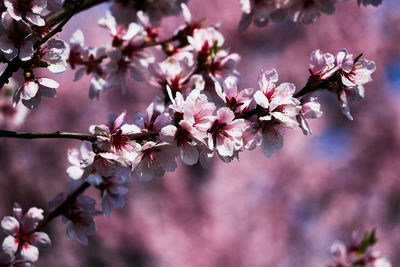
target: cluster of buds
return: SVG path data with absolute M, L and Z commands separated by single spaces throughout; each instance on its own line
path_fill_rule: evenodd
M 373 246 L 376 244 L 377 240 L 375 236 L 375 229 L 370 233 L 366 233 L 362 238 L 358 231 L 354 231 L 352 237 L 350 244 L 346 246 L 343 242 L 339 241 L 335 241 L 331 247 L 331 255 L 334 262 L 333 264 L 329 265 L 329 267 L 392 267 L 391 263 L 386 258 L 381 256 L 381 253 L 373 249 Z
M 265 26 L 269 23 L 269 19 L 275 22 L 282 22 L 287 16 L 294 22 L 298 23 L 309 24 L 314 23 L 321 13 L 324 13 L 330 15 L 335 12 L 335 3 L 346 1 L 348 0 L 240 0 L 242 11 L 242 17 L 239 24 L 239 30 L 243 31 L 251 24 L 252 20 L 256 26 L 261 27 Z M 362 4 L 365 6 L 369 5 L 378 6 L 383 0 L 357 0 L 359 6 Z

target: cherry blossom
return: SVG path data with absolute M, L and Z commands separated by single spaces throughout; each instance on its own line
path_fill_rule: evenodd
M 4 56 L 7 60 L 11 60 L 18 56 L 22 61 L 26 61 L 31 59 L 33 54 L 33 41 L 28 38 L 32 31 L 28 25 L 21 21 L 14 21 L 8 13 L 3 13 L 0 26 L 0 50 L 3 52 Z
M 97 175 L 97 176 L 88 176 L 88 182 L 96 186 L 100 190 L 102 210 L 105 216 L 109 218 L 111 210 L 111 207 L 116 208 L 123 208 L 125 204 L 124 196 L 128 193 L 127 185 L 130 181 L 131 177 L 131 172 L 130 168 L 124 167 L 117 167 L 112 175 L 106 177 Z
M 69 48 L 68 44 L 61 40 L 57 39 L 50 39 L 41 49 L 40 54 L 41 54 L 40 58 L 48 64 L 48 68 L 51 72 L 56 73 L 60 73 L 65 71 L 67 67 L 67 61 L 69 54 Z
M 102 213 L 95 209 L 95 200 L 85 195 L 80 195 L 74 199 L 74 201 L 68 203 L 67 209 L 63 212 L 62 217 L 62 221 L 67 224 L 66 232 L 68 236 L 71 240 L 77 239 L 81 243 L 85 245 L 89 244 L 87 236 L 93 235 L 95 232 L 95 223 L 92 217 L 98 215 Z M 50 203 L 50 208 L 54 209 L 59 206 L 68 199 L 69 194 L 64 192 L 57 195 Z M 82 180 L 72 180 L 69 184 L 68 191 L 72 192 L 82 184 Z
M 156 131 L 160 130 L 165 126 L 169 124 L 171 120 L 170 116 L 165 112 L 165 107 L 163 103 L 160 98 L 155 98 L 151 104 L 150 104 L 146 110 L 146 115 L 139 112 L 135 114 L 135 124 L 141 128 L 139 129 L 144 129 L 148 131 Z
M 387 258 L 381 256 L 381 253 L 373 249 L 373 246 L 377 241 L 375 237 L 375 231 L 365 234 L 362 239 L 358 231 L 354 231 L 352 237 L 351 243 L 347 246 L 341 241 L 335 241 L 332 245 L 330 249 L 333 262 L 335 262 L 328 267 L 390 267 L 392 266 L 390 262 Z
M 20 253 L 22 259 L 33 263 L 37 261 L 39 256 L 39 252 L 38 248 L 48 248 L 51 244 L 50 239 L 46 233 L 42 232 L 36 232 L 35 229 L 43 219 L 43 210 L 35 207 L 29 209 L 27 213 L 23 216 L 21 206 L 16 202 L 13 209 L 14 211 L 14 217 L 10 216 L 5 216 L 1 222 L 1 226 L 4 232 L 9 235 L 3 240 L 2 248 L 5 252 Z
M 33 24 L 39 26 L 45 26 L 45 21 L 40 15 L 42 11 L 46 8 L 47 4 L 47 0 L 26 0 L 22 1 L 16 0 L 4 0 L 4 4 L 7 8 L 8 12 L 13 19 L 19 21 L 23 19 L 26 19 Z
M 328 53 L 322 53 L 320 49 L 313 51 L 310 56 L 310 66 L 309 68 L 312 75 L 317 76 L 318 81 L 319 80 L 324 80 L 328 78 L 333 75 L 333 73 L 338 69 L 335 65 L 335 58 L 332 54 Z
M 214 149 L 214 146 L 220 156 L 228 158 L 233 156 L 235 152 L 240 150 L 243 146 L 243 142 L 242 137 L 243 133 L 247 127 L 246 122 L 242 119 L 235 119 L 235 115 L 230 109 L 226 108 L 220 108 L 217 112 L 217 114 L 208 132 L 208 145 L 210 149 Z
M 312 132 L 310 127 L 308 124 L 306 119 L 316 119 L 321 117 L 323 113 L 320 109 L 321 109 L 321 105 L 317 100 L 317 96 L 313 96 L 308 99 L 308 101 L 304 100 L 302 101 L 301 105 L 301 109 L 300 113 L 296 117 L 300 127 L 305 135 L 309 133 L 311 134 Z
M 258 121 L 253 123 L 247 133 L 253 133 L 253 138 L 246 140 L 251 143 L 261 138 L 256 136 L 262 134 L 262 140 L 261 147 L 265 154 L 270 157 L 274 151 L 282 148 L 283 144 L 283 128 L 294 128 L 298 126 L 297 121 L 293 119 L 301 111 L 300 101 L 293 97 L 295 90 L 295 85 L 288 83 L 282 83 L 277 88 L 275 84 L 278 80 L 278 75 L 275 69 L 265 71 L 261 71 L 259 79 L 259 90 L 254 93 L 254 100 L 261 109 L 260 113 L 258 115 Z M 254 131 L 258 128 L 260 131 Z
M 176 164 L 175 157 L 178 151 L 177 151 L 176 147 L 164 142 L 158 143 L 150 141 L 144 144 L 139 152 L 137 157 L 133 166 L 136 166 L 135 171 L 141 181 L 150 181 L 155 177 L 159 177 L 163 176 L 165 172 L 170 172 L 175 170 L 177 166 Z
M 35 108 L 40 104 L 41 100 L 41 96 L 49 97 L 52 98 L 56 96 L 56 91 L 55 89 L 59 87 L 59 84 L 53 80 L 48 78 L 33 78 L 23 83 L 15 92 L 13 98 L 13 105 L 16 106 L 21 98 L 23 104 L 30 109 Z
M 85 169 L 90 166 L 94 162 L 95 154 L 92 150 L 89 144 L 89 143 L 84 142 L 81 146 L 79 150 L 77 149 L 69 149 L 68 152 L 68 160 L 72 166 L 68 167 L 66 171 L 66 172 L 70 178 L 74 180 L 78 180 L 85 177 L 83 176 L 85 172 Z
M 218 82 L 215 83 L 215 89 L 218 95 L 226 104 L 233 112 L 237 110 L 242 111 L 248 108 L 252 101 L 253 91 L 251 88 L 242 90 L 238 90 L 237 85 L 237 80 L 235 76 L 230 76 L 224 80 L 223 85 L 223 90 Z
M 123 164 L 130 164 L 136 156 L 137 151 L 140 146 L 134 141 L 130 139 L 130 135 L 141 132 L 141 129 L 137 126 L 133 124 L 126 124 L 126 111 L 124 111 L 118 116 L 111 114 L 109 117 L 109 121 L 108 125 L 92 125 L 90 128 L 90 132 L 97 135 L 98 139 L 96 143 L 98 147 L 104 151 L 98 154 L 106 158 L 113 159 L 118 161 Z M 116 157 L 106 152 L 110 152 L 116 155 Z

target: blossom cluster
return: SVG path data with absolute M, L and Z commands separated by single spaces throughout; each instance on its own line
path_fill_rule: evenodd
M 166 40 L 159 40 L 159 28 L 153 24 L 150 16 L 141 10 L 137 12 L 135 21 L 125 22 L 118 21 L 111 11 L 107 12 L 105 17 L 99 20 L 99 26 L 108 29 L 112 38 L 111 44 L 98 47 L 84 47 L 84 34 L 79 30 L 74 33 L 70 41 L 70 53 L 67 61 L 73 69 L 78 69 L 75 75 L 75 80 L 79 80 L 85 73 L 92 75 L 89 93 L 89 98 L 98 98 L 100 92 L 113 87 L 120 87 L 124 93 L 127 87 L 127 78 L 132 77 L 137 81 L 146 81 L 152 85 L 161 88 L 166 95 L 166 85 L 170 87 L 174 94 L 179 91 L 184 91 L 200 84 L 204 87 L 206 83 L 215 79 L 222 79 L 232 74 L 238 75 L 235 66 L 240 58 L 238 54 L 229 52 L 224 46 L 224 36 L 214 27 L 204 27 L 200 21 L 191 21 L 191 13 L 185 4 L 181 4 L 185 21 L 185 24 L 179 26 L 172 37 Z
M 24 1 L 5 0 L 0 6 L 1 17 L 0 36 L 1 63 L 18 63 L 22 70 L 24 81 L 13 93 L 6 93 L 7 100 L 12 96 L 14 108 L 20 102 L 29 109 L 39 106 L 42 97 L 55 97 L 59 84 L 50 78 L 35 76 L 34 68 L 45 68 L 54 73 L 63 73 L 68 65 L 76 69 L 75 80 L 91 74 L 89 98 L 99 98 L 101 92 L 117 86 L 124 92 L 128 89 L 127 80 L 129 76 L 138 81 L 145 81 L 160 89 L 161 97 L 157 96 L 143 113 L 138 112 L 131 123 L 125 110 L 120 115 L 110 114 L 107 124 L 90 125 L 91 144 L 85 142 L 80 149 L 68 150 L 68 159 L 71 165 L 66 171 L 70 179 L 67 190 L 57 195 L 50 203 L 52 217 L 62 216 L 62 221 L 67 224 L 67 235 L 83 244 L 88 244 L 88 237 L 96 232 L 94 217 L 103 213 L 108 219 L 112 208 L 123 208 L 132 172 L 142 181 L 150 181 L 176 169 L 176 157 L 185 165 L 200 164 L 206 168 L 215 155 L 227 163 L 238 157 L 240 152 L 260 147 L 267 157 L 283 147 L 284 132 L 289 129 L 300 128 L 304 134 L 312 133 L 308 120 L 322 117 L 321 105 L 313 92 L 327 90 L 337 95 L 344 114 L 351 120 L 350 103 L 364 99 L 364 85 L 372 80 L 371 75 L 375 70 L 375 62 L 353 56 L 343 49 L 336 56 L 316 50 L 310 56 L 310 76 L 305 87 L 299 90 L 290 82 L 279 83 L 276 69 L 261 70 L 256 88 L 239 88 L 240 75 L 235 68 L 241 56 L 226 49 L 225 38 L 216 26 L 205 27 L 202 21 L 194 21 L 184 1 L 115 1 L 98 24 L 109 31 L 111 42 L 108 46 L 86 47 L 83 31 L 77 30 L 72 36 L 69 43 L 51 38 L 43 43 L 54 25 L 47 25 L 44 15 L 61 10 L 63 1 L 30 0 Z M 38 259 L 38 248 L 50 246 L 50 238 L 43 232 L 39 232 L 44 221 L 43 210 L 32 207 L 23 217 L 21 206 L 14 204 L 14 217 L 6 216 L 1 222 L 2 229 L 8 236 L 4 239 L 0 256 L 0 264 L 32 266 Z M 321 12 L 333 14 L 335 1 L 289 1 L 249 1 L 241 1 L 244 14 L 240 26 L 243 30 L 254 20 L 259 27 L 268 23 L 268 19 L 283 20 L 288 13 L 295 22 L 311 23 Z M 160 29 L 157 23 L 161 17 L 182 12 L 185 22 L 176 29 L 170 38 L 163 40 L 159 37 Z M 353 250 L 335 242 L 332 252 L 337 266 L 351 266 Z M 371 266 L 389 266 L 374 253 L 366 252 L 363 261 Z M 89 186 L 98 190 L 101 201 L 101 210 L 96 210 L 96 200 L 83 193 Z M 0 103 L 0 116 L 17 117 L 18 109 L 10 112 L 9 105 Z M 379 1 L 359 1 L 361 5 L 378 5 Z
M 294 22 L 298 23 L 309 24 L 314 23 L 321 13 L 332 15 L 335 11 L 335 4 L 339 2 L 343 2 L 348 0 L 240 0 L 242 15 L 238 28 L 241 31 L 245 30 L 252 22 L 257 26 L 260 27 L 266 26 L 269 22 L 271 20 L 275 22 L 280 22 L 284 20 L 288 17 Z M 370 5 L 377 6 L 382 3 L 382 0 L 357 0 L 358 5 L 362 4 L 365 6 Z
M 331 256 L 334 263 L 328 266 L 332 267 L 391 267 L 392 266 L 388 259 L 382 256 L 380 252 L 373 249 L 373 247 L 377 241 L 374 230 L 369 233 L 367 233 L 362 237 L 358 231 L 354 231 L 352 237 L 350 244 L 346 245 L 341 241 L 335 241 L 331 247 Z
M 318 118 L 322 115 L 321 106 L 316 97 L 307 94 L 326 89 L 337 94 L 344 105 L 342 95 L 350 95 L 360 91 L 363 84 L 371 80 L 370 74 L 374 63 L 360 58 L 355 59 L 344 50 L 340 51 L 336 56 L 316 50 L 310 55 L 310 76 L 305 88 L 297 92 L 294 84 L 286 82 L 278 84 L 278 72 L 274 69 L 261 71 L 258 81 L 258 88 L 238 89 L 237 77 L 231 75 L 226 78 L 221 85 L 214 76 L 214 92 L 207 91 L 202 83 L 193 83 L 193 89 L 180 90 L 186 86 L 171 88 L 168 80 L 162 80 L 167 92 L 167 97 L 163 100 L 157 96 L 144 113 L 136 112 L 133 123 L 129 122 L 125 111 L 118 115 L 110 114 L 107 124 L 93 125 L 89 128 L 90 133 L 96 138 L 91 147 L 84 143 L 79 150 L 73 149 L 68 152 L 68 160 L 72 164 L 66 171 L 71 180 L 70 187 L 75 189 L 85 184 L 94 186 L 100 193 L 102 211 L 106 217 L 110 216 L 111 208 L 122 208 L 125 203 L 124 197 L 128 192 L 127 186 L 131 179 L 131 171 L 142 181 L 149 181 L 177 168 L 176 157 L 184 164 L 191 165 L 199 163 L 206 168 L 215 154 L 226 163 L 239 156 L 239 152 L 260 146 L 267 157 L 271 156 L 274 151 L 282 148 L 285 129 L 301 128 L 305 134 L 312 132 L 306 120 Z M 95 200 L 82 194 L 68 205 L 67 211 L 63 213 L 64 221 L 68 223 L 67 233 L 73 240 L 76 236 L 80 242 L 87 244 L 87 235 L 93 234 L 95 230 L 93 216 L 101 213 L 94 208 Z M 53 202 L 53 208 L 61 205 L 74 190 L 69 188 L 68 193 L 59 194 Z M 347 108 L 345 114 L 349 116 Z

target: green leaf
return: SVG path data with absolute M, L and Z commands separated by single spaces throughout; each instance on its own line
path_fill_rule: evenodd
M 363 239 L 360 244 L 358 252 L 361 254 L 364 254 L 368 248 L 369 247 L 375 245 L 377 242 L 376 233 L 375 229 L 370 232 L 372 233 L 365 233 Z

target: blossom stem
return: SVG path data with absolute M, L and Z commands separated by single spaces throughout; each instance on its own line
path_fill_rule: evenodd
M 180 38 L 179 37 L 178 35 L 175 35 L 167 39 L 159 41 L 151 42 L 144 43 L 144 44 L 139 47 L 142 48 L 154 47 L 154 46 L 166 44 L 171 42 L 176 41 Z

